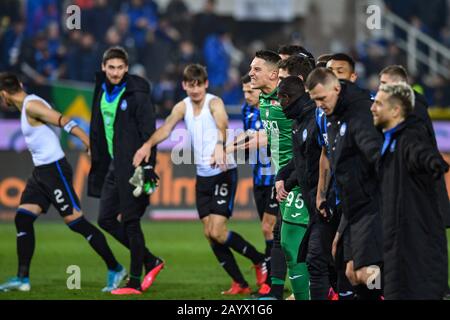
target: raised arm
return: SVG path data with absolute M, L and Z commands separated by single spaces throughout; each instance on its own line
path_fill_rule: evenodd
M 155 131 L 152 135 L 142 146 L 135 154 L 133 160 L 133 166 L 138 167 L 144 159 L 147 163 L 151 155 L 151 149 L 158 144 L 168 138 L 173 129 L 179 121 L 184 118 L 186 108 L 184 102 L 180 102 L 175 105 L 170 114 L 166 119 L 163 125 Z
M 29 117 L 33 119 L 41 122 L 45 124 L 48 124 L 63 128 L 66 132 L 71 134 L 75 136 L 80 139 L 88 150 L 89 148 L 89 139 L 86 133 L 78 126 L 76 122 L 65 116 L 53 109 L 49 108 L 42 102 L 38 100 L 32 100 L 27 104 L 26 108 L 26 112 Z
M 432 142 L 430 137 L 425 136 L 423 131 L 422 135 L 417 133 L 408 137 L 408 141 L 404 142 L 403 152 L 406 166 L 411 173 L 416 174 L 427 173 L 437 180 L 438 179 L 449 170 L 449 166 Z

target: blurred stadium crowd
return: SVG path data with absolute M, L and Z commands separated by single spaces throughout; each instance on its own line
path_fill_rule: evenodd
M 290 23 L 259 23 L 256 28 L 249 28 L 248 22 L 237 21 L 230 17 L 217 15 L 215 0 L 205 0 L 201 11 L 194 13 L 183 0 L 170 0 L 168 6 L 163 9 L 153 0 L 77 0 L 73 1 L 41 0 L 26 1 L 14 0 L 1 0 L 0 5 L 0 71 L 11 70 L 20 72 L 25 83 L 38 84 L 49 84 L 56 80 L 72 80 L 93 83 L 95 71 L 100 69 L 101 56 L 105 49 L 113 45 L 123 45 L 130 54 L 131 73 L 138 74 L 152 81 L 153 97 L 159 116 L 166 117 L 175 102 L 184 96 L 180 83 L 181 73 L 185 65 L 194 62 L 201 62 L 209 68 L 210 92 L 221 95 L 226 105 L 239 105 L 243 100 L 239 78 L 248 71 L 249 63 L 256 51 L 265 48 L 275 49 L 282 43 L 304 44 L 300 18 Z M 408 1 L 386 0 L 387 7 L 401 17 L 447 46 L 450 46 L 450 28 L 448 20 L 448 0 Z M 357 44 L 345 51 L 355 58 L 359 84 L 373 90 L 378 86 L 377 74 L 385 65 L 396 64 L 406 65 L 406 57 L 394 43 L 381 39 Z M 440 76 L 427 76 L 427 70 L 422 69 L 413 80 L 415 88 L 423 92 L 432 106 L 450 107 L 450 79 Z M 72 3 L 81 7 L 81 30 L 70 30 L 65 29 L 66 7 Z M 0 118 L 16 117 L 15 114 L 1 109 Z M 326 52 L 313 51 L 316 56 Z

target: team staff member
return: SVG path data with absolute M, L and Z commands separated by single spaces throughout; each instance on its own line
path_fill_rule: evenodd
M 374 272 L 381 276 L 380 267 L 382 263 L 381 240 L 381 221 L 378 203 L 378 184 L 375 172 L 375 165 L 378 158 L 382 137 L 373 125 L 370 112 L 371 100 L 365 91 L 349 82 L 340 82 L 330 69 L 317 68 L 308 77 L 306 85 L 311 97 L 325 113 L 327 118 L 327 136 L 330 149 L 330 166 L 335 178 L 343 208 L 343 213 L 349 224 L 348 229 L 344 234 L 344 258 L 346 262 L 346 274 L 351 283 L 355 286 L 360 299 L 379 299 L 381 295 L 381 288 L 372 289 L 367 286 L 368 280 L 375 276 Z
M 437 180 L 450 168 L 437 149 L 422 122 L 413 115 L 414 101 L 414 91 L 404 82 L 381 85 L 371 108 L 374 124 L 383 131 L 384 141 L 381 151 L 382 156 L 379 166 L 381 182 L 381 210 L 383 222 L 384 280 L 385 280 L 384 293 L 386 299 L 405 300 L 420 299 L 442 299 L 447 287 L 447 244 L 443 219 L 438 207 L 438 194 L 435 187 Z
M 89 174 L 88 187 L 88 195 L 100 198 L 100 212 L 98 220 L 99 225 L 130 250 L 131 256 L 130 278 L 125 287 L 112 291 L 113 294 L 140 294 L 151 286 L 154 279 L 164 265 L 163 261 L 155 256 L 146 248 L 144 236 L 141 228 L 140 221 L 149 202 L 148 196 L 145 192 L 136 197 L 133 194 L 134 187 L 128 181 L 133 175 L 135 169 L 132 164 L 134 154 L 155 130 L 155 115 L 150 96 L 150 87 L 146 80 L 137 76 L 128 74 L 128 54 L 122 47 L 112 47 L 104 53 L 101 73 L 97 74 L 93 101 L 90 136 L 92 159 L 92 166 Z M 156 151 L 145 165 L 145 174 L 148 180 L 156 181 L 157 177 L 154 171 Z M 141 284 L 143 265 L 146 273 Z M 117 220 L 121 213 L 121 223 Z

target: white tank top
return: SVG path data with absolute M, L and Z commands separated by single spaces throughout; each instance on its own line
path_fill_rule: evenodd
M 34 165 L 38 166 L 52 163 L 64 158 L 65 155 L 61 147 L 58 136 L 54 127 L 46 124 L 44 124 L 37 126 L 31 126 L 28 121 L 26 113 L 26 107 L 29 102 L 33 100 L 37 100 L 42 102 L 51 110 L 51 106 L 43 99 L 35 95 L 28 95 L 24 100 L 21 113 L 21 129 L 25 139 L 28 148 L 31 154 Z
M 218 97 L 208 93 L 205 98 L 205 100 L 199 115 L 195 116 L 192 102 L 190 98 L 188 97 L 183 100 L 185 104 L 186 108 L 184 119 L 185 123 L 190 135 L 191 141 L 194 151 L 194 162 L 196 165 L 197 176 L 208 177 L 217 175 L 222 172 L 220 168 L 211 167 L 210 160 L 217 142 L 218 131 L 215 120 L 212 115 L 209 108 L 211 100 Z M 227 158 L 227 168 L 231 169 L 236 167 L 233 156 L 230 154 Z

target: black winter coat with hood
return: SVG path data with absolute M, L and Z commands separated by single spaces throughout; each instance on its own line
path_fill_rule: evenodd
M 327 129 L 330 152 L 330 162 L 331 168 L 334 173 L 341 200 L 344 215 L 350 224 L 366 214 L 376 214 L 379 210 L 379 192 L 378 179 L 376 171 L 376 164 L 379 157 L 382 144 L 382 134 L 374 127 L 372 115 L 370 110 L 372 103 L 368 92 L 347 81 L 341 81 L 341 90 L 333 113 L 327 117 Z
M 143 195 L 136 199 L 132 194 L 134 187 L 128 182 L 134 172 L 132 162 L 134 154 L 155 131 L 155 113 L 150 94 L 150 87 L 147 81 L 138 76 L 126 74 L 122 82 L 126 82 L 126 88 L 118 103 L 114 126 L 113 150 L 114 154 L 114 172 L 119 190 L 120 212 L 125 214 L 129 212 L 135 214 L 137 210 L 141 211 L 149 202 L 148 196 Z M 106 80 L 106 74 L 102 72 L 96 75 L 96 80 L 92 108 L 92 114 L 90 127 L 91 167 L 88 179 L 88 196 L 100 197 L 105 178 L 112 160 L 108 150 L 106 139 L 103 119 L 100 108 L 102 96 L 104 92 L 102 87 Z M 154 166 L 156 161 L 156 148 L 153 148 L 149 163 Z

